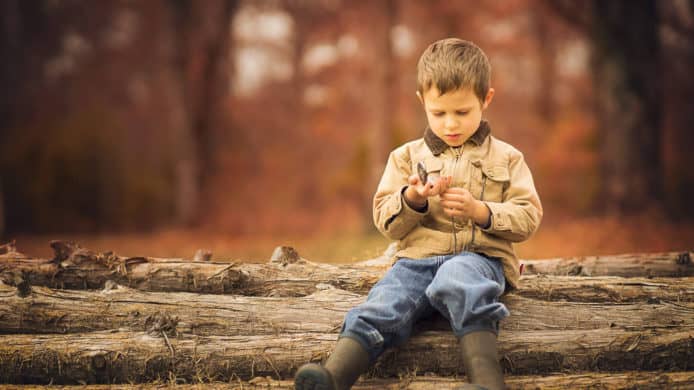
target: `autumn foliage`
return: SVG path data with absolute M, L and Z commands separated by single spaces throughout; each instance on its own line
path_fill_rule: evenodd
M 541 0 L 479 1 L 472 4 L 444 1 L 194 1 L 186 0 L 71 2 L 6 0 L 1 3 L 0 63 L 0 188 L 4 233 L 131 231 L 172 227 L 193 227 L 233 234 L 293 233 L 370 228 L 370 200 L 390 149 L 422 134 L 426 121 L 414 93 L 415 64 L 423 48 L 435 39 L 453 35 L 477 42 L 487 53 L 493 66 L 492 83 L 498 93 L 487 114 L 493 134 L 523 150 L 534 175 L 549 221 L 586 216 L 652 214 L 669 221 L 693 218 L 694 179 L 686 161 L 694 141 L 690 133 L 692 93 L 691 78 L 694 6 L 690 2 L 614 1 L 608 11 L 599 4 Z M 637 74 L 644 60 L 651 68 L 646 85 L 658 86 L 660 93 L 640 94 L 635 80 L 615 76 Z M 647 40 L 655 46 L 649 58 L 634 62 L 625 46 Z M 656 142 L 652 154 L 629 157 L 646 142 Z M 632 160 L 658 167 L 653 174 L 630 167 Z M 650 123 L 646 135 L 633 132 L 634 122 Z M 653 190 L 630 198 L 644 182 Z M 615 74 L 608 74 L 601 64 L 610 64 Z M 624 12 L 629 7 L 652 13 Z M 605 174 L 615 169 L 628 175 Z

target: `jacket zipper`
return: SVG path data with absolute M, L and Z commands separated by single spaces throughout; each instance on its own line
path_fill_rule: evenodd
M 453 254 L 454 256 L 457 252 L 457 234 L 455 226 L 455 220 L 454 216 L 451 216 L 452 231 L 453 237 Z M 453 148 L 453 152 L 455 156 L 453 169 L 451 174 L 455 175 L 459 159 L 461 157 L 462 151 L 462 146 L 460 150 Z
M 479 200 L 482 201 L 484 200 L 484 194 L 486 186 L 487 176 L 483 174 L 482 187 Z M 474 241 L 475 237 L 476 225 L 476 224 L 473 220 L 472 227 L 472 235 L 470 243 L 471 245 Z

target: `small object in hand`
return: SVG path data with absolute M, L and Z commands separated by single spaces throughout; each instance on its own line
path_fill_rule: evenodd
M 428 175 L 424 162 L 421 161 L 417 163 L 417 172 L 421 183 L 423 184 L 427 183 L 428 179 Z

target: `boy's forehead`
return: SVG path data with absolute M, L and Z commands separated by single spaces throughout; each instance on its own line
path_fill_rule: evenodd
M 437 87 L 433 86 L 424 92 L 423 99 L 429 104 L 443 105 L 448 104 L 474 104 L 478 99 L 472 89 L 473 88 L 463 87 L 450 91 L 446 91 L 443 95 L 439 91 Z

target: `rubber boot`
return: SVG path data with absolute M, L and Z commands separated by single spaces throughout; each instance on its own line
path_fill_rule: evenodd
M 343 337 L 338 340 L 334 350 L 327 360 L 324 366 L 312 363 L 304 365 L 298 370 L 295 376 L 295 389 L 300 390 L 348 390 L 354 384 L 361 374 L 367 370 L 369 365 L 369 353 L 355 340 L 348 337 Z
M 506 389 L 503 376 L 503 372 L 498 359 L 496 335 L 492 332 L 488 331 L 476 331 L 467 334 L 459 339 L 464 367 L 470 384 L 457 388 L 460 390 L 502 390 Z

